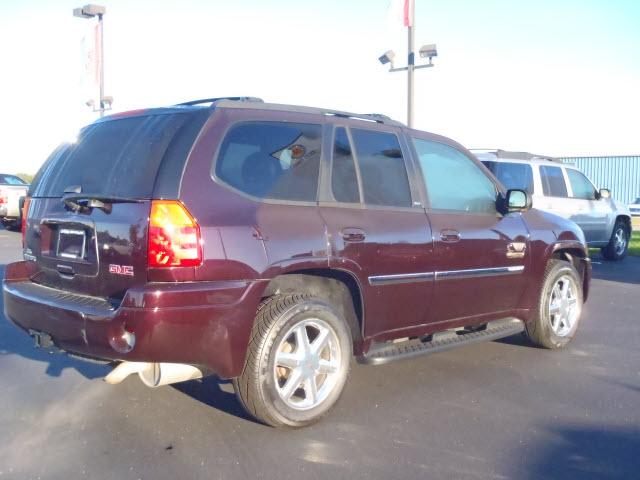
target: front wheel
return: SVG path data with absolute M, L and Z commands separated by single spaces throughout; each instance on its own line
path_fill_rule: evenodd
M 315 422 L 331 408 L 340 396 L 347 378 L 352 351 L 352 342 L 349 329 L 336 311 L 321 299 L 297 294 L 287 295 L 276 295 L 265 300 L 258 310 L 253 328 L 245 367 L 241 375 L 233 381 L 237 397 L 246 410 L 256 419 L 271 426 L 301 427 Z
M 557 349 L 566 346 L 576 334 L 581 317 L 583 300 L 582 284 L 579 273 L 570 262 L 558 260 L 551 260 L 548 265 L 544 277 L 535 318 L 526 324 L 526 333 L 533 343 L 544 348 Z
M 623 259 L 626 255 L 628 250 L 630 233 L 628 226 L 623 220 L 617 220 L 614 227 L 609 243 L 600 250 L 605 259 L 613 261 L 618 261 Z

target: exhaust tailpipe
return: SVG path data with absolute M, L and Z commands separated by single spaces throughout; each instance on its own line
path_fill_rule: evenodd
M 147 368 L 138 372 L 141 381 L 146 385 L 153 388 L 169 384 L 181 382 L 203 377 L 202 371 L 196 367 L 186 364 L 164 363 L 149 363 Z
M 122 382 L 125 378 L 134 373 L 138 373 L 139 377 L 144 384 L 152 388 L 199 378 L 203 376 L 202 371 L 196 367 L 187 364 L 165 363 L 127 362 L 122 362 L 111 372 L 105 377 L 105 381 L 110 384 L 117 384 Z

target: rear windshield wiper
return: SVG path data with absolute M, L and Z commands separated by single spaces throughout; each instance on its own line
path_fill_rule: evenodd
M 112 209 L 112 204 L 119 203 L 141 203 L 145 201 L 139 198 L 85 193 L 67 193 L 63 195 L 62 200 L 65 205 L 72 210 L 78 212 L 87 212 L 94 208 L 98 208 L 108 213 L 110 213 Z

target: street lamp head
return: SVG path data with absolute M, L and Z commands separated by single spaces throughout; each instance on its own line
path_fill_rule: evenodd
M 86 18 L 91 18 L 97 16 L 103 16 L 106 12 L 106 8 L 103 6 L 92 4 L 88 4 L 82 7 L 73 9 L 73 14 L 75 17 Z
M 425 45 L 420 48 L 419 53 L 422 58 L 430 58 L 430 59 L 437 56 L 437 49 L 435 44 L 428 44 L 430 45 Z
M 379 58 L 380 63 L 384 65 L 385 64 L 390 63 L 393 65 L 395 54 L 392 50 L 390 50 L 386 52 L 381 56 Z

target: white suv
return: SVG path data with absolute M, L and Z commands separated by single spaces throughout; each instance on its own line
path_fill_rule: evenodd
M 531 195 L 534 208 L 551 212 L 572 220 L 580 226 L 590 247 L 600 247 L 604 258 L 610 260 L 621 260 L 626 256 L 631 230 L 631 215 L 628 207 L 612 199 L 609 190 L 596 188 L 584 174 L 572 165 L 563 163 L 550 157 L 540 156 L 522 152 L 509 152 L 501 150 L 474 150 L 473 152 L 478 158 L 503 184 L 508 189 L 524 189 Z

